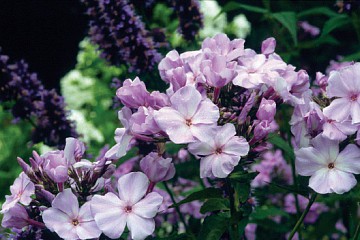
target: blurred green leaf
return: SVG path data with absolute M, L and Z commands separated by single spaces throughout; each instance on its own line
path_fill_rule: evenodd
M 230 206 L 229 199 L 224 199 L 215 198 L 207 200 L 200 208 L 200 213 L 204 214 L 208 212 L 218 211 L 223 210 L 230 210 Z
M 299 43 L 298 47 L 304 49 L 306 49 L 318 47 L 323 44 L 338 45 L 341 43 L 336 39 L 330 35 L 325 35 L 313 40 L 308 41 Z
M 289 214 L 287 213 L 283 210 L 279 208 L 271 206 L 261 206 L 263 207 L 259 207 L 252 213 L 251 213 L 250 217 L 254 219 L 261 219 L 259 220 L 270 218 L 268 217 L 280 216 L 289 217 Z
M 284 151 L 285 154 L 288 155 L 291 160 L 294 160 L 295 158 L 295 156 L 293 148 L 282 138 L 278 135 L 274 133 L 268 135 L 268 141 L 277 147 Z
M 254 179 L 258 174 L 258 172 L 234 172 L 229 176 L 230 180 L 233 180 L 241 182 L 249 182 L 249 181 Z
M 198 237 L 197 239 L 202 240 L 206 239 L 207 240 L 216 240 L 221 239 L 221 237 L 227 229 L 229 223 L 229 219 L 221 215 L 212 215 L 207 217 L 206 217 L 204 221 Z
M 225 6 L 223 6 L 221 11 L 219 12 L 215 18 L 215 19 L 223 13 L 226 12 L 243 9 L 244 10 L 246 10 L 250 12 L 261 13 L 263 14 L 268 12 L 268 10 L 264 8 L 254 6 L 245 4 L 242 4 L 234 1 L 230 1 L 232 2 L 228 2 Z
M 203 200 L 213 198 L 222 198 L 222 192 L 220 189 L 212 188 L 208 188 L 201 190 L 202 191 L 195 192 L 191 194 L 187 197 L 179 202 L 170 206 L 170 208 L 171 208 L 182 205 L 183 204 L 197 200 Z
M 328 34 L 334 30 L 338 28 L 342 27 L 352 22 L 348 15 L 338 15 L 338 16 L 330 18 L 328 21 L 326 21 L 323 27 L 322 31 L 321 36 L 324 36 Z
M 279 22 L 288 30 L 291 35 L 292 38 L 295 45 L 297 45 L 297 20 L 296 13 L 294 12 L 276 12 L 278 13 L 273 13 L 272 16 Z
M 307 188 L 301 189 L 296 188 L 295 186 L 291 186 L 283 185 L 271 182 L 270 184 L 269 182 L 269 190 L 272 192 L 290 193 L 295 193 L 303 196 L 307 198 L 308 198 L 309 194 L 309 193 L 307 190 Z
M 360 52 L 357 52 L 346 56 L 342 59 L 341 60 L 342 62 L 347 61 L 356 61 L 360 59 Z
M 326 7 L 316 7 L 314 8 L 309 9 L 299 12 L 297 15 L 298 18 L 305 17 L 311 15 L 325 15 L 329 17 L 334 17 L 339 16 L 339 14 L 331 10 L 330 8 Z

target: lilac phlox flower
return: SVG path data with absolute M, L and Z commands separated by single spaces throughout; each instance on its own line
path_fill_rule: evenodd
M 201 158 L 200 167 L 200 177 L 203 178 L 208 177 L 212 177 L 225 178 L 233 171 L 234 167 L 238 165 L 241 157 L 247 155 L 249 149 L 249 145 L 247 141 L 242 137 L 236 136 L 236 131 L 234 125 L 229 123 L 217 128 L 215 135 L 211 138 L 209 138 L 204 141 L 200 141 L 193 143 L 189 144 L 188 148 L 191 153 Z
M 79 208 L 78 198 L 73 194 L 71 189 L 65 189 L 56 196 L 52 203 L 52 207 L 45 210 L 42 215 L 43 220 L 46 226 L 49 230 L 57 233 L 61 238 L 68 239 L 89 239 L 96 238 L 100 236 L 101 232 L 97 226 L 91 214 L 90 206 L 90 202 L 87 202 Z
M 2 221 L 1 226 L 5 228 L 12 228 L 21 229 L 29 225 L 28 221 L 29 217 L 27 212 L 25 208 L 21 205 L 17 203 L 15 205 L 6 212 L 4 214 Z
M 329 210 L 327 206 L 321 203 L 314 202 L 304 220 L 304 223 L 310 224 L 314 224 L 317 220 L 320 214 Z M 293 214 L 297 214 L 296 203 L 295 198 L 293 194 L 288 194 L 285 196 L 284 205 L 284 210 L 289 213 Z M 310 200 L 304 197 L 305 196 L 297 195 L 299 206 L 301 211 L 304 211 L 309 201 Z
M 85 145 L 80 141 L 75 138 L 66 138 L 66 144 L 64 150 L 64 156 L 69 164 L 73 164 L 80 161 L 85 151 Z
M 327 117 L 328 112 L 326 112 L 325 114 L 324 112 L 324 117 L 323 130 L 322 135 L 332 140 L 337 140 L 341 141 L 345 140 L 348 136 L 354 134 L 358 129 L 359 124 L 352 124 L 351 120 L 349 119 L 341 122 L 331 119 Z
M 185 86 L 177 91 L 170 99 L 171 103 L 171 107 L 165 107 L 156 112 L 155 113 L 155 120 L 159 127 L 168 134 L 170 140 L 177 144 L 194 142 L 198 139 L 206 138 L 211 129 L 215 127 L 219 118 L 219 108 L 207 98 L 203 100 L 199 91 L 198 91 L 192 86 Z
M 267 120 L 271 121 L 275 119 L 274 118 L 276 111 L 276 103 L 272 100 L 268 100 L 264 98 L 263 97 L 260 103 L 259 108 L 256 114 L 256 117 L 260 120 Z
M 11 194 L 6 196 L 6 200 L 2 206 L 2 210 L 0 212 L 3 213 L 7 212 L 19 202 L 25 206 L 29 205 L 32 200 L 31 196 L 35 193 L 35 186 L 24 172 L 21 172 L 18 178 L 16 178 L 12 186 L 10 186 L 10 190 Z
M 296 159 L 296 169 L 298 173 L 303 176 L 310 176 L 309 185 L 312 189 L 321 194 L 332 193 L 342 194 L 348 191 L 355 186 L 357 182 L 353 174 L 360 174 L 360 164 L 359 160 L 360 156 L 360 150 L 355 144 L 348 144 L 343 151 L 339 152 L 339 142 L 327 139 L 321 135 L 319 135 L 311 141 L 312 146 L 300 149 L 295 151 Z
M 140 162 L 140 167 L 143 172 L 144 172 L 151 182 L 155 183 L 159 182 L 166 181 L 174 177 L 175 173 L 175 168 L 171 158 L 167 158 L 165 159 L 156 152 L 151 152 L 143 158 Z
M 226 34 L 222 33 L 218 34 L 212 38 L 207 38 L 203 41 L 202 46 L 202 51 L 206 54 L 211 54 L 215 53 L 224 57 L 225 57 L 226 62 L 229 62 L 241 56 L 244 52 L 244 46 L 245 40 L 241 39 L 237 39 L 230 41 Z
M 306 21 L 301 21 L 300 20 L 299 25 L 305 32 L 310 34 L 313 38 L 314 37 L 320 34 L 320 30 L 319 28 L 314 26 L 310 24 Z
M 275 38 L 271 37 L 269 38 L 268 38 L 262 42 L 261 51 L 261 53 L 267 56 L 274 53 L 276 46 L 276 42 Z
M 346 61 L 342 61 L 343 57 L 342 56 L 338 56 L 337 55 L 336 60 L 331 60 L 328 67 L 327 67 L 325 72 L 328 76 L 329 75 L 331 71 L 339 71 L 341 69 L 355 64 L 356 63 L 352 61 L 350 62 Z
M 130 117 L 129 122 L 130 128 L 132 133 L 142 135 L 154 135 L 160 132 L 161 130 L 157 124 L 154 118 L 154 115 L 155 111 L 153 108 L 149 107 L 139 107 L 137 112 L 136 112 Z
M 149 235 L 153 233 L 155 229 L 155 225 L 154 218 L 158 211 L 163 199 L 161 195 L 155 192 L 150 193 L 145 196 L 149 183 L 149 181 L 145 174 L 140 172 L 132 172 L 121 177 L 118 181 L 118 195 L 110 192 L 103 196 L 97 195 L 94 196 L 91 201 L 91 211 L 98 227 L 105 235 L 111 238 L 119 238 L 123 232 L 126 225 L 130 231 L 132 239 L 144 239 Z
M 50 151 L 40 156 L 43 160 L 42 167 L 44 171 L 53 181 L 57 183 L 61 183 L 65 182 L 68 178 L 68 172 L 69 164 L 67 160 L 64 155 L 64 151 L 57 150 L 53 151 Z
M 329 98 L 337 97 L 337 99 L 333 100 L 329 106 L 324 109 L 324 113 L 331 119 L 341 122 L 345 120 L 350 116 L 351 116 L 352 123 L 360 123 L 360 79 L 360 62 L 353 65 L 339 70 L 331 72 L 328 81 L 328 85 L 326 91 Z
M 286 183 L 291 185 L 292 181 L 291 169 L 284 159 L 280 150 L 276 150 L 275 152 L 269 151 L 265 152 L 262 156 L 261 160 L 258 164 L 254 164 L 251 169 L 254 171 L 260 172 L 251 183 L 251 187 L 262 187 L 271 182 L 275 178 L 280 179 Z
M 245 235 L 247 240 L 255 240 L 256 238 L 256 232 L 257 224 L 253 223 L 250 223 L 246 225 L 245 230 Z

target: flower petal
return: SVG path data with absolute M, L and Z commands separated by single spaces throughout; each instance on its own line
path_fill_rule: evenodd
M 125 203 L 118 198 L 114 193 L 108 193 L 104 196 L 96 195 L 91 199 L 91 212 L 98 227 L 105 235 L 111 238 L 119 238 L 123 232 L 126 224 L 126 215 L 124 211 Z
M 64 190 L 58 194 L 56 196 L 52 203 L 52 207 L 58 209 L 68 215 L 70 218 L 75 219 L 78 217 L 79 209 L 79 205 L 77 197 L 75 196 L 70 188 Z
M 212 172 L 212 164 L 214 159 L 212 154 L 209 156 L 205 157 L 200 160 L 200 176 L 201 178 L 210 177 L 214 177 L 213 173 Z
M 226 154 L 221 154 L 217 155 L 210 155 L 213 157 L 212 164 L 212 172 L 215 177 L 219 178 L 223 178 L 227 177 L 233 170 L 235 165 L 236 166 L 237 165 L 240 159 L 240 157 L 236 158 L 234 158 Z
M 357 146 L 353 144 L 350 144 L 346 146 L 344 150 L 340 152 L 336 160 L 335 164 L 335 168 L 345 172 L 351 173 L 358 174 L 360 173 L 360 150 Z
M 201 94 L 197 91 L 195 87 L 191 86 L 188 85 L 179 89 L 179 90 L 174 93 L 170 99 L 173 108 L 180 112 L 186 119 L 192 118 L 198 108 L 198 106 L 201 100 Z
M 149 181 L 147 177 L 144 173 L 140 172 L 131 172 L 119 178 L 118 183 L 118 190 L 120 199 L 131 205 L 131 206 L 138 202 L 142 198 L 143 198 L 147 190 L 149 183 Z
M 55 208 L 51 207 L 43 211 L 42 218 L 47 228 L 51 230 L 52 231 L 56 231 L 64 225 L 67 224 L 71 223 L 72 219 L 65 213 Z
M 190 143 L 188 146 L 188 151 L 194 155 L 197 156 L 206 156 L 211 154 L 214 153 L 215 149 L 214 143 L 213 141 L 207 142 L 203 142 L 197 141 L 199 142 Z
M 314 174 L 316 172 L 324 168 L 327 168 L 328 163 L 327 162 L 319 152 L 318 150 L 312 147 L 307 147 L 309 148 L 302 148 L 298 150 L 295 151 L 296 159 L 295 164 L 297 173 L 303 176 L 310 176 Z
M 239 156 L 244 156 L 248 154 L 249 148 L 250 148 L 248 143 L 245 138 L 236 136 L 231 137 L 229 140 L 224 146 L 222 150 L 225 153 L 230 155 Z
M 128 217 L 127 221 L 127 225 L 131 233 L 131 238 L 135 240 L 142 240 L 153 233 L 155 229 L 155 223 L 153 219 L 143 218 L 135 214 L 129 214 Z
M 102 232 L 98 227 L 95 221 L 93 220 L 91 221 L 83 222 L 79 224 L 76 228 L 76 230 L 77 234 L 80 239 L 91 239 L 98 238 L 101 234 Z
M 349 191 L 351 189 L 355 186 L 357 182 L 353 174 L 334 169 L 330 171 L 328 176 L 329 180 L 329 184 L 332 191 L 338 194 L 342 194 Z
M 352 102 L 351 107 L 351 112 L 352 122 L 353 124 L 358 123 L 360 123 L 360 104 L 357 102 Z
M 346 98 L 339 98 L 334 100 L 333 100 L 329 106 L 323 109 L 324 115 L 328 116 L 328 118 L 333 119 L 339 122 L 341 122 L 347 119 L 350 114 L 351 105 L 350 101 Z
M 329 172 L 328 168 L 322 168 L 314 173 L 309 180 L 309 187 L 310 187 L 315 191 L 321 194 L 331 193 L 332 192 L 330 187 L 329 180 Z M 310 165 L 309 168 L 311 168 Z
M 155 192 L 151 192 L 143 199 L 137 203 L 132 207 L 132 211 L 139 216 L 145 218 L 154 218 L 157 213 L 159 208 L 163 201 L 163 197 L 159 194 Z
M 192 123 L 195 124 L 216 124 L 216 123 L 220 116 L 218 107 L 209 99 L 205 99 L 200 103 L 195 114 L 193 115 L 192 119 Z
M 231 138 L 236 135 L 236 132 L 234 124 L 228 123 L 219 128 L 216 134 L 215 139 L 216 146 L 222 146 L 227 143 L 230 139 Z

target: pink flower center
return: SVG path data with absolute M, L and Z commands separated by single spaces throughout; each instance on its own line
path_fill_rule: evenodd
M 222 153 L 222 149 L 221 148 L 217 148 L 215 152 L 215 154 L 221 154 Z
M 131 213 L 132 209 L 132 207 L 130 206 L 126 206 L 124 209 L 125 212 L 127 213 Z
M 334 163 L 329 163 L 328 166 L 329 169 L 333 169 L 335 167 Z
M 72 220 L 72 225 L 76 226 L 79 225 L 79 221 L 77 219 L 73 219 L 75 220 Z
M 358 95 L 356 94 L 352 94 L 350 98 L 351 101 L 357 101 Z
M 192 124 L 192 123 L 191 119 L 186 119 L 186 124 L 187 126 L 191 126 Z

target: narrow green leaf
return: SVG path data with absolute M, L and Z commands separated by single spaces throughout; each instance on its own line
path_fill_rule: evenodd
M 360 52 L 356 52 L 356 53 L 345 56 L 341 61 L 356 61 L 360 59 Z
M 223 233 L 227 230 L 229 222 L 230 222 L 229 219 L 222 216 L 216 215 L 213 215 L 206 217 L 204 221 L 198 237 L 197 239 L 200 240 L 205 240 L 203 239 L 210 240 L 217 240 L 222 238 Z
M 225 12 L 228 12 L 241 9 L 246 10 L 250 12 L 260 13 L 263 14 L 268 12 L 268 10 L 264 8 L 254 6 L 250 5 L 242 4 L 234 1 L 230 1 L 232 2 L 228 2 L 225 6 L 223 6 L 221 11 L 219 12 L 215 18 L 215 19 Z
M 254 179 L 258 174 L 258 172 L 234 172 L 229 176 L 230 180 L 232 180 L 240 182 L 249 182 L 249 181 Z
M 273 13 L 272 16 L 286 28 L 289 32 L 292 38 L 295 45 L 297 45 L 297 17 L 295 12 L 276 12 L 278 13 Z
M 208 212 L 218 211 L 223 210 L 230 210 L 230 206 L 229 199 L 224 199 L 215 198 L 207 200 L 200 208 L 200 213 L 204 214 Z
M 179 202 L 170 206 L 170 208 L 171 208 L 182 205 L 182 204 L 190 202 L 197 200 L 203 200 L 213 198 L 222 198 L 222 192 L 220 189 L 212 188 L 207 188 L 200 191 L 196 192 L 195 192 L 191 194 L 187 197 Z
M 283 139 L 278 135 L 273 133 L 274 134 L 269 134 L 268 139 L 268 141 L 277 147 L 284 151 L 284 153 L 288 155 L 290 158 L 290 160 L 294 160 L 295 158 L 294 151 L 292 147 Z
M 311 15 L 325 15 L 329 17 L 334 17 L 339 16 L 339 14 L 331 10 L 330 8 L 326 7 L 316 7 L 314 8 L 308 9 L 298 13 L 297 16 L 299 18 L 305 17 Z
M 256 208 L 256 209 L 250 216 L 251 218 L 256 219 L 266 219 L 270 217 L 279 216 L 289 217 L 289 214 L 279 208 L 274 207 L 262 206 L 264 207 Z
M 328 21 L 326 21 L 323 27 L 321 35 L 322 36 L 329 34 L 331 32 L 336 29 L 344 26 L 350 23 L 351 23 L 351 18 L 350 20 L 349 16 L 344 14 L 345 15 L 339 15 L 335 17 L 330 18 Z
M 306 188 L 304 189 L 298 189 L 294 186 L 289 186 L 273 183 L 269 183 L 270 191 L 274 192 L 289 193 L 295 193 L 303 196 L 307 198 L 308 198 L 309 194 L 309 193 Z

